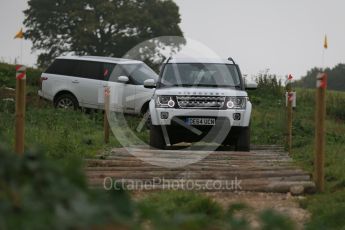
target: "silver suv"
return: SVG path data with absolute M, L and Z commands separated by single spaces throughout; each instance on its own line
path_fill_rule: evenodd
M 230 57 L 228 60 L 208 59 L 186 59 L 170 58 L 163 65 L 161 73 L 158 82 L 151 80 L 144 81 L 144 86 L 148 88 L 156 88 L 153 98 L 150 102 L 150 110 L 152 125 L 150 132 L 150 145 L 155 148 L 163 149 L 165 146 L 174 144 L 180 142 L 214 142 L 227 146 L 234 145 L 237 151 L 250 151 L 250 122 L 252 106 L 247 94 L 246 89 L 254 89 L 257 87 L 256 83 L 246 84 L 243 79 L 238 65 Z
M 72 56 L 68 57 L 58 57 L 52 64 L 41 76 L 41 89 L 38 93 L 42 97 L 52 101 L 56 107 L 63 108 L 76 108 L 81 107 L 97 109 L 104 109 L 104 103 L 102 98 L 104 93 L 104 87 L 112 87 L 113 97 L 118 99 L 115 106 L 117 110 L 125 113 L 134 114 L 146 113 L 148 109 L 148 105 L 154 91 L 153 89 L 144 88 L 143 84 L 145 80 L 150 79 L 157 80 L 158 76 L 154 71 L 141 61 L 116 58 L 86 56 L 82 57 L 78 56 Z

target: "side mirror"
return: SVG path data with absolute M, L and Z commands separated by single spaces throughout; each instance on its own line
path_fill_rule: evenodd
M 156 88 L 156 83 L 154 79 L 148 79 L 144 81 L 144 87 L 147 88 L 152 88 L 150 89 L 155 88 Z
M 253 82 L 246 82 L 245 85 L 245 89 L 248 90 L 253 90 L 257 89 L 258 86 L 257 83 Z
M 126 76 L 121 76 L 119 77 L 118 78 L 118 82 L 122 83 L 126 83 L 125 84 L 129 82 L 129 78 Z

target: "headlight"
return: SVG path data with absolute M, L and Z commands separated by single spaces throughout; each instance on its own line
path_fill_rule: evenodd
M 157 96 L 155 101 L 156 107 L 161 108 L 174 108 L 176 104 L 174 96 Z
M 227 97 L 226 104 L 226 108 L 229 109 L 244 109 L 246 108 L 247 98 L 248 97 Z

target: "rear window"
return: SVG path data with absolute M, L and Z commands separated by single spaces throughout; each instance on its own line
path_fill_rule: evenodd
M 52 74 L 64 75 L 73 76 L 74 74 L 74 70 L 77 61 L 73 60 L 56 59 L 51 66 L 47 69 L 45 73 Z
M 101 73 L 102 69 L 102 64 L 101 62 L 83 61 L 77 61 L 77 63 L 74 70 L 74 76 L 82 78 L 95 79 L 95 80 L 100 79 L 98 80 L 103 79 L 103 77 Z

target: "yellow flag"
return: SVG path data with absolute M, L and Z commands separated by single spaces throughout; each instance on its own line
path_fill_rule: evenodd
M 24 33 L 22 27 L 19 32 L 15 35 L 14 39 L 23 39 L 24 37 Z
M 324 48 L 327 49 L 328 47 L 328 42 L 327 35 L 325 35 L 324 42 Z

